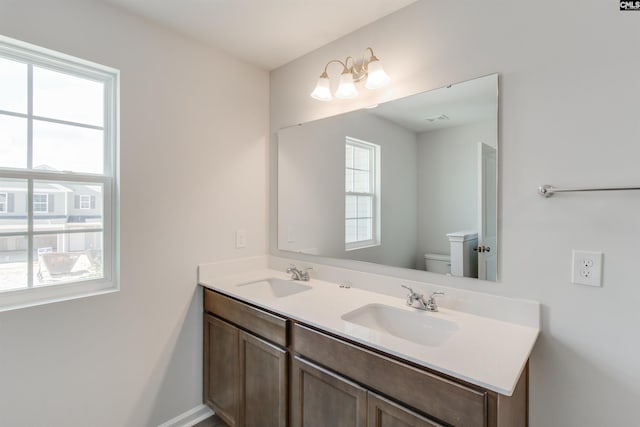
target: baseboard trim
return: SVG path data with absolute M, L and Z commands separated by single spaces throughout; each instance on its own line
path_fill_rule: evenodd
M 159 427 L 191 427 L 215 414 L 211 408 L 203 404 L 201 404 L 189 410 L 158 426 Z

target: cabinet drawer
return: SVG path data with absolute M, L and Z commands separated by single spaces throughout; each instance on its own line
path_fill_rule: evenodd
M 384 394 L 393 397 L 422 412 L 454 426 L 466 426 L 483 427 L 487 425 L 487 392 L 474 389 L 402 363 L 327 335 L 294 323 L 292 337 L 294 351 L 320 364 Z
M 286 329 L 287 321 L 286 319 L 247 305 L 208 289 L 204 289 L 204 310 L 268 340 L 285 348 L 287 344 L 286 335 Z

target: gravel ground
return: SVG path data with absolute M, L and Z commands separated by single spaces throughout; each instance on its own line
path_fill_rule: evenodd
M 0 292 L 9 290 L 13 290 L 27 287 L 27 262 L 12 262 L 0 263 Z M 87 280 L 93 278 L 97 278 L 102 276 L 96 272 L 92 272 L 86 271 L 80 274 L 76 273 L 62 276 L 56 278 L 52 278 L 44 271 L 42 280 L 38 279 L 39 262 L 33 262 L 34 286 L 47 286 L 74 281 Z

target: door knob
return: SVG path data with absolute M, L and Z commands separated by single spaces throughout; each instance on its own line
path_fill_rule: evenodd
M 475 248 L 472 250 L 479 252 L 479 253 L 490 252 L 491 248 L 487 246 L 479 246 Z

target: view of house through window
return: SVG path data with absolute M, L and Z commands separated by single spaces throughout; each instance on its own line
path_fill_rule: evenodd
M 347 137 L 345 145 L 345 250 L 352 250 L 380 244 L 379 217 L 379 181 L 380 177 L 379 166 L 380 146 L 353 138 Z
M 101 281 L 113 287 L 113 248 L 117 236 L 113 220 L 116 150 L 116 101 L 117 71 L 62 55 L 52 58 L 56 53 L 41 54 L 37 48 L 7 39 L 0 39 L 0 161 L 0 304 L 3 296 L 13 290 L 32 289 L 64 284 Z

